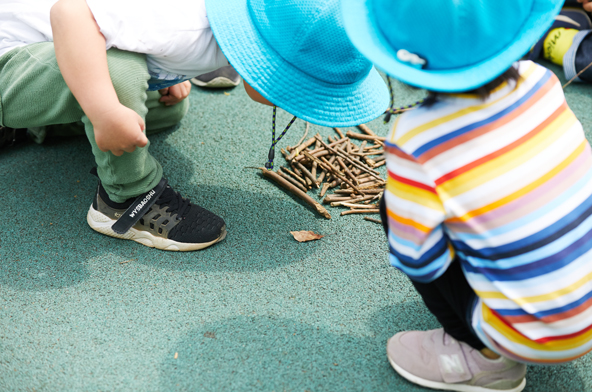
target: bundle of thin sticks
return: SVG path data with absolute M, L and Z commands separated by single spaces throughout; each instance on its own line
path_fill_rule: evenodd
M 363 133 L 349 131 L 345 134 L 338 128 L 333 128 L 339 137 L 329 136 L 327 142 L 318 134 L 306 140 L 301 141 L 298 145 L 281 150 L 287 162 L 287 166 L 281 167 L 275 172 L 263 173 L 314 207 L 322 215 L 330 219 L 329 213 L 317 202 L 305 193 L 312 189 L 320 189 L 320 196 L 325 204 L 335 207 L 349 208 L 340 215 L 357 214 L 379 214 L 378 203 L 387 183 L 376 169 L 386 163 L 384 151 L 384 137 L 379 137 L 365 125 L 357 126 Z M 359 140 L 361 144 L 354 144 L 353 139 Z M 328 190 L 333 190 L 332 194 L 327 194 Z

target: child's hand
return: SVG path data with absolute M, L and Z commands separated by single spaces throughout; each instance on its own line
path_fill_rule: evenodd
M 577 3 L 582 3 L 585 11 L 592 12 L 592 0 L 576 0 L 579 2 Z
M 95 138 L 98 147 L 102 152 L 111 151 L 115 156 L 120 156 L 125 152 L 133 152 L 138 147 L 146 147 L 148 140 L 143 131 L 145 127 L 144 120 L 134 111 L 122 105 L 119 105 L 108 111 L 103 113 L 93 122 Z
M 163 103 L 167 106 L 171 106 L 176 104 L 180 102 L 185 99 L 189 95 L 191 88 L 191 84 L 188 80 L 183 82 L 164 89 L 159 90 L 159 93 L 163 96 L 158 100 Z

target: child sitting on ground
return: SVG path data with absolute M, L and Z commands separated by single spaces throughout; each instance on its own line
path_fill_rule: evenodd
M 388 178 L 381 210 L 390 249 L 390 262 L 406 274 L 443 329 L 399 332 L 387 343 L 387 357 L 396 371 L 410 381 L 431 388 L 459 391 L 521 391 L 525 385 L 526 363 L 556 364 L 574 360 L 592 350 L 592 152 L 581 125 L 567 105 L 558 78 L 547 69 L 530 61 L 518 61 L 550 26 L 561 5 L 552 0 L 478 2 L 446 0 L 426 4 L 416 0 L 400 0 L 378 8 L 379 2 L 342 1 L 346 29 L 355 46 L 380 68 L 405 83 L 431 91 L 425 104 L 398 117 L 386 141 Z
M 350 43 L 342 27 L 336 1 L 280 0 L 269 6 L 260 0 L 246 1 L 211 1 L 206 8 L 203 0 L 171 0 L 164 5 L 154 0 L 58 0 L 0 0 L 0 133 L 12 128 L 0 141 L 17 139 L 14 129 L 36 128 L 82 121 L 95 158 L 100 182 L 87 216 L 90 227 L 103 234 L 166 250 L 198 250 L 221 241 L 226 236 L 226 226 L 222 218 L 182 197 L 168 185 L 160 165 L 149 152 L 145 129 L 159 130 L 177 123 L 186 114 L 189 79 L 229 64 L 218 44 L 244 79 L 252 86 L 247 91 L 259 101 L 270 102 L 308 121 L 323 125 L 352 125 L 368 121 L 380 115 L 388 105 L 388 93 L 380 76 L 368 61 Z M 209 23 L 218 25 L 215 39 Z

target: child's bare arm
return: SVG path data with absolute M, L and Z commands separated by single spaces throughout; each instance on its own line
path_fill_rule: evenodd
M 85 0 L 60 0 L 51 8 L 51 22 L 57 61 L 65 81 L 93 125 L 97 144 L 102 151 L 111 151 L 116 155 L 122 155 L 124 151 L 131 152 L 137 147 L 142 147 L 147 144 L 147 139 L 143 132 L 144 120 L 132 110 L 120 104 L 109 75 L 104 39 Z

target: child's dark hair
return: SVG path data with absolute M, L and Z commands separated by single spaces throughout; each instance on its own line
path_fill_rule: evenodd
M 513 65 L 499 76 L 486 84 L 475 89 L 463 92 L 463 94 L 468 94 L 477 95 L 482 100 L 487 99 L 494 90 L 505 82 L 515 82 L 519 81 L 521 77 L 516 67 Z M 425 106 L 430 106 L 437 101 L 439 96 L 446 94 L 440 92 L 428 91 L 428 95 L 422 104 Z

